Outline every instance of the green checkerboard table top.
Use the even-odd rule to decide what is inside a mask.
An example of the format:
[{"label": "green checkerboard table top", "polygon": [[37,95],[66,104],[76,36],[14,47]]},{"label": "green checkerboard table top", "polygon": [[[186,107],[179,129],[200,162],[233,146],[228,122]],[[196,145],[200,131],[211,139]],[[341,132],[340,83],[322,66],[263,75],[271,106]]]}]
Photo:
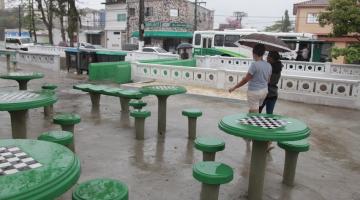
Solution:
[{"label": "green checkerboard table top", "polygon": [[[3,158],[2,165],[9,165],[5,168],[1,169],[0,182],[0,199],[15,200],[32,200],[55,199],[70,189],[77,181],[80,175],[80,161],[76,155],[67,148],[61,145],[55,143],[37,140],[9,139],[4,140],[0,140],[0,153],[4,159]],[[18,159],[17,164],[10,163],[10,159]]]},{"label": "green checkerboard table top", "polygon": [[50,93],[45,91],[0,91],[0,111],[10,111],[23,110],[35,108],[42,107],[54,104],[57,100],[57,98],[54,93]]},{"label": "green checkerboard table top", "polygon": [[206,152],[216,152],[221,151],[225,149],[225,142],[221,139],[213,137],[197,137],[194,142],[195,148],[201,151]]},{"label": "green checkerboard table top", "polygon": [[309,150],[310,149],[310,145],[308,141],[308,139],[301,139],[303,140],[290,141],[286,141],[278,142],[278,145],[279,147],[289,151],[300,152],[305,152]]},{"label": "green checkerboard table top", "polygon": [[162,96],[167,96],[172,95],[185,93],[187,92],[186,88],[182,86],[166,85],[153,85],[151,86],[143,86],[140,90],[142,93],[151,95]]},{"label": "green checkerboard table top", "polygon": [[229,166],[225,164],[219,162],[209,161],[202,161],[204,162],[199,162],[194,164],[193,167],[193,177],[197,180],[203,183],[215,185],[218,185],[227,183],[233,180],[233,169]]},{"label": "green checkerboard table top", "polygon": [[117,180],[109,179],[93,179],[95,180],[90,180],[80,184],[75,190],[73,193],[73,200],[128,200],[128,187],[123,183]]},{"label": "green checkerboard table top", "polygon": [[35,72],[10,72],[6,74],[0,74],[0,78],[6,79],[17,80],[27,80],[43,78],[44,76],[44,74],[43,73]]},{"label": "green checkerboard table top", "polygon": [[73,133],[66,131],[49,131],[41,134],[38,138],[38,140],[40,140],[57,143],[57,144],[66,145],[64,146],[71,144],[73,141]]},{"label": "green checkerboard table top", "polygon": [[292,118],[284,116],[276,115],[258,114],[254,113],[242,113],[240,114],[226,116],[219,121],[218,127],[226,133],[236,136],[254,140],[263,141],[291,141],[298,140],[306,138],[310,135],[310,130],[308,126],[303,122],[299,120]]}]

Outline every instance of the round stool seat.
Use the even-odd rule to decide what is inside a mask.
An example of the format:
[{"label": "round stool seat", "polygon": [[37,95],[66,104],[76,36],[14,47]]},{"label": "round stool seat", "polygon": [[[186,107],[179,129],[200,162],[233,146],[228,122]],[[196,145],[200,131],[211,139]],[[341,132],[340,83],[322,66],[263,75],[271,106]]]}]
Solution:
[{"label": "round stool seat", "polygon": [[229,166],[225,164],[218,162],[209,161],[205,161],[203,162],[199,162],[194,164],[193,167],[193,177],[197,180],[203,183],[208,184],[218,185],[223,184],[230,182],[233,178],[233,169]]},{"label": "round stool seat", "polygon": [[46,84],[42,86],[42,89],[55,90],[57,87],[57,85],[53,84]]},{"label": "round stool seat", "polygon": [[59,113],[61,114],[56,114],[53,118],[53,123],[63,125],[73,125],[81,122],[81,117],[79,115],[71,113]]},{"label": "round stool seat", "polygon": [[305,152],[309,150],[310,144],[309,144],[307,139],[301,139],[303,140],[292,141],[288,141],[278,142],[278,145],[279,147],[289,151],[298,152]]},{"label": "round stool seat", "polygon": [[195,146],[195,148],[201,151],[206,152],[216,152],[224,150],[225,146],[225,142],[222,140],[217,138],[209,137],[198,137],[200,138],[196,138],[194,142]]},{"label": "round stool seat", "polygon": [[72,143],[73,141],[73,133],[66,131],[48,131],[50,132],[45,132],[41,134],[38,138],[38,140],[49,141],[47,142],[52,142],[66,146]]},{"label": "round stool seat", "polygon": [[194,109],[194,108],[192,109],[186,109],[182,111],[182,115],[185,116],[193,118],[196,118],[202,116],[202,111],[198,109]]},{"label": "round stool seat", "polygon": [[141,108],[147,105],[147,103],[146,102],[139,100],[137,101],[131,101],[129,102],[129,106],[131,106],[135,109],[143,109]]},{"label": "round stool seat", "polygon": [[135,118],[146,118],[150,116],[151,116],[151,112],[146,110],[134,110],[130,112],[130,116],[131,116]]},{"label": "round stool seat", "polygon": [[75,190],[72,195],[72,199],[75,200],[128,200],[128,187],[123,183],[119,181],[110,179],[95,179],[80,184]]}]

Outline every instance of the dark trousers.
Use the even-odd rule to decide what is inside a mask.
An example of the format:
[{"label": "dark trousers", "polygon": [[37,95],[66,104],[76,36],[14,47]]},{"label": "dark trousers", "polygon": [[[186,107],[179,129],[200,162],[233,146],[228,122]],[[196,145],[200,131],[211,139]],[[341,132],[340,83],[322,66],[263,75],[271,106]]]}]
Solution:
[{"label": "dark trousers", "polygon": [[259,108],[259,112],[260,114],[265,106],[266,106],[266,114],[273,114],[273,111],[277,100],[277,96],[273,97],[266,97],[266,98],[263,103]]}]

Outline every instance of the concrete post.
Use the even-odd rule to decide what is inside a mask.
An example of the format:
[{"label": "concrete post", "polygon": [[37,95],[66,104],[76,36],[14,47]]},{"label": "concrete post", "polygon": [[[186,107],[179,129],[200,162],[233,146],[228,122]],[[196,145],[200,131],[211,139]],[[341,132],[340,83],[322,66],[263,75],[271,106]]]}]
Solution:
[{"label": "concrete post", "polygon": [[27,128],[26,130],[27,119],[26,121],[27,110],[21,110],[19,111],[10,111],[11,123],[12,131],[12,135],[13,139],[26,139],[27,137]]},{"label": "concrete post", "polygon": [[287,151],[285,153],[285,163],[283,173],[283,183],[289,186],[293,186],[294,184],[295,175],[297,162],[299,152]]},{"label": "concrete post", "polygon": [[10,71],[11,69],[11,63],[10,58],[11,60],[11,55],[10,54],[6,54],[6,56],[7,70]]},{"label": "concrete post", "polygon": [[203,152],[203,161],[215,161],[215,159],[216,153],[214,152]]},{"label": "concrete post", "polygon": [[251,162],[249,179],[248,194],[249,200],[261,200],[262,198],[264,179],[266,163],[266,159],[267,153],[266,154],[267,145],[268,141],[259,141],[253,140],[253,145],[252,149]]},{"label": "concrete post", "polygon": [[129,105],[130,99],[122,97],[120,97],[121,112],[124,113],[129,113]]},{"label": "concrete post", "polygon": [[94,108],[99,108],[100,102],[100,100],[101,94],[92,92],[89,93],[91,100],[93,109]]},{"label": "concrete post", "polygon": [[135,127],[136,139],[139,140],[144,140],[144,132],[145,118],[135,118]]},{"label": "concrete post", "polygon": [[29,80],[17,80],[17,81],[19,85],[19,90],[27,90],[27,84]]},{"label": "concrete post", "polygon": [[157,96],[158,98],[158,133],[161,135],[165,135],[166,131],[166,118],[167,100],[168,96]]},{"label": "concrete post", "polygon": [[67,131],[72,132],[74,136],[74,140],[75,140],[74,125],[61,125],[63,131]]},{"label": "concrete post", "polygon": [[196,139],[196,131],[197,125],[196,127],[197,118],[195,118],[189,117],[188,120],[188,138],[192,140]]},{"label": "concrete post", "polygon": [[218,200],[219,193],[219,189],[220,185],[213,185],[202,183],[201,193],[200,198],[202,200]]},{"label": "concrete post", "polygon": [[47,105],[49,106],[45,106],[44,109],[44,116],[47,117],[51,116],[53,113],[53,105]]}]

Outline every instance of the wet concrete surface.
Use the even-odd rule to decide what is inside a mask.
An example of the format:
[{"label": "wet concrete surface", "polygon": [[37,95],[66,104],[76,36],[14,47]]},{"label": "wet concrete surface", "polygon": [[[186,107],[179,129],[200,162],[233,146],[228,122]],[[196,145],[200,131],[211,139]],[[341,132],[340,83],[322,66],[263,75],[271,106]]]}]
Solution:
[{"label": "wet concrete surface", "polygon": [[[145,131],[145,141],[135,141],[134,123],[133,119],[121,120],[119,98],[102,96],[100,110],[96,111],[92,110],[89,96],[85,93],[71,89],[74,84],[87,81],[86,75],[76,75],[63,72],[55,72],[31,66],[19,66],[22,71],[40,71],[46,74],[44,79],[29,81],[29,89],[39,89],[43,83],[55,83],[60,87],[56,90],[59,98],[53,109],[58,112],[74,112],[81,115],[83,121],[75,127],[76,141],[76,150],[82,164],[82,172],[79,182],[95,178],[107,177],[121,180],[129,186],[130,200],[199,200],[201,184],[192,177],[192,164],[202,159],[202,153],[193,148],[193,142],[187,139],[187,119],[181,115],[181,109],[195,107],[203,110],[203,116],[198,119],[198,135],[205,136],[216,136],[225,140],[226,146],[224,151],[217,153],[216,160],[226,163],[234,168],[234,179],[231,183],[220,186],[220,200],[246,199],[248,182],[250,154],[243,139],[226,134],[217,128],[217,124],[223,116],[247,111],[247,105],[245,101],[190,95],[181,95],[173,96],[168,99],[168,106],[167,131],[165,137],[157,137],[157,100],[153,95],[143,98],[149,105],[145,108],[150,110],[152,115],[146,120]],[[275,112],[303,120],[308,124],[312,131],[310,139],[311,147],[310,152],[300,153],[298,162],[294,188],[288,187],[282,184],[282,173],[285,155],[283,149],[276,148],[268,155],[263,199],[268,200],[279,199],[288,200],[360,200],[360,112],[356,110],[289,102],[280,100],[276,106]],[[52,124],[50,119],[44,118],[42,107],[29,111],[28,132],[29,138],[35,139],[40,133],[50,130],[59,130],[60,126]],[[10,115],[6,112],[0,112],[0,139],[11,138]],[[0,90],[17,90],[17,84],[14,80],[0,80]],[[71,199],[71,190],[58,199]],[[6,67],[0,58],[0,72],[6,72]]]}]

